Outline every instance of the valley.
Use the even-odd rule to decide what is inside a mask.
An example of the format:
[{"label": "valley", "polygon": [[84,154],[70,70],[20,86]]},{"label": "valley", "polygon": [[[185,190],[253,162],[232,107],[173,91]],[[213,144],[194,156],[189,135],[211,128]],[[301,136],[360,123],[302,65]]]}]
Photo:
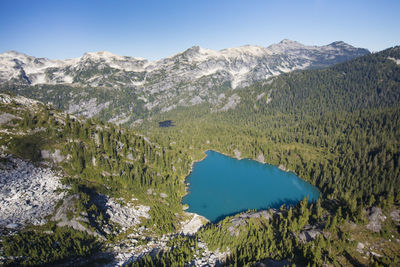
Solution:
[{"label": "valley", "polygon": [[[22,203],[19,208],[32,211],[34,218],[12,214],[2,207],[0,261],[4,265],[23,265],[60,264],[67,265],[102,264],[136,266],[199,266],[221,264],[236,266],[250,266],[270,260],[303,266],[395,266],[399,264],[400,246],[400,69],[400,46],[372,54],[339,41],[323,47],[305,46],[293,41],[285,40],[269,47],[244,47],[215,51],[194,47],[169,58],[154,62],[100,53],[90,53],[73,61],[54,61],[34,58],[15,53],[1,54],[0,143],[1,205],[9,206],[12,201]],[[213,150],[237,158],[249,158],[290,171],[319,189],[321,195],[315,203],[304,199],[297,203],[260,211],[251,210],[232,215],[212,223],[195,214],[185,212],[181,201],[187,191],[185,181],[194,162],[203,159],[207,150]],[[38,196],[52,200],[46,208]]]}]

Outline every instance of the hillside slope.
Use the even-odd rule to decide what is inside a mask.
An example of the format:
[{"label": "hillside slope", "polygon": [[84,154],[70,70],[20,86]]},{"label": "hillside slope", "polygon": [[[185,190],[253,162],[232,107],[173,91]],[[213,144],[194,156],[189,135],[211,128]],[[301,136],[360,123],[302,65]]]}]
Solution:
[{"label": "hillside slope", "polygon": [[[62,260],[71,262],[71,258],[105,258],[94,251],[100,247],[107,253],[114,253],[106,260],[122,263],[133,261],[132,266],[177,265],[192,264],[198,266],[220,262],[230,265],[248,265],[275,260],[284,264],[361,266],[374,265],[399,265],[400,241],[400,96],[400,47],[395,47],[381,52],[365,56],[324,69],[296,71],[226,93],[226,99],[214,105],[206,103],[155,114],[143,122],[135,132],[93,119],[84,120],[69,116],[37,102],[17,96],[2,95],[1,116],[1,134],[2,164],[11,169],[20,159],[39,168],[51,168],[51,175],[40,175],[54,179],[65,176],[64,187],[52,196],[64,198],[63,202],[53,207],[55,211],[45,225],[27,226],[10,225],[2,228],[6,236],[1,243],[8,263],[25,263],[52,262]],[[190,163],[202,158],[209,148],[233,156],[245,157],[272,164],[294,172],[301,178],[317,186],[322,193],[319,201],[308,205],[306,199],[293,207],[284,205],[278,210],[250,211],[226,218],[215,224],[210,223],[193,234],[178,235],[184,225],[193,218],[182,212],[181,198],[185,193],[183,180],[190,170]],[[32,253],[65,239],[84,244],[84,248],[70,247],[65,243],[61,243],[62,250],[52,249],[38,255]],[[159,121],[172,120],[174,127],[160,128]],[[23,208],[30,205],[27,198],[21,198]],[[85,227],[73,230],[64,228],[72,223],[76,227]],[[28,179],[40,172],[27,173]],[[27,110],[35,106],[33,116]],[[29,245],[22,245],[31,236]],[[3,190],[2,194],[17,194]],[[38,242],[46,237],[47,243]]]},{"label": "hillside slope", "polygon": [[[126,254],[135,257],[156,247],[163,248],[169,237],[162,239],[162,235],[174,233],[181,230],[181,223],[188,216],[183,213],[180,201],[185,192],[183,180],[189,170],[190,159],[181,151],[169,148],[164,148],[137,133],[95,120],[81,120],[56,110],[40,102],[23,97],[0,94],[0,227],[2,264],[33,265],[55,262],[60,262],[68,265],[81,264],[90,256],[117,263],[127,261]],[[117,250],[115,245],[129,244],[139,243],[126,250]],[[142,237],[150,239],[143,243]],[[152,244],[147,244],[152,238]]]},{"label": "hillside slope", "polygon": [[[400,198],[400,88],[400,47],[394,47],[381,52],[355,59],[321,70],[298,71],[272,78],[267,81],[227,94],[227,98],[235,99],[229,108],[224,102],[213,108],[213,112],[209,112],[210,107],[205,105],[194,108],[182,108],[156,116],[142,124],[141,130],[165,143],[173,141],[189,153],[201,157],[196,152],[212,149],[231,155],[249,158],[275,165],[294,172],[302,178],[317,186],[322,192],[322,208],[331,214],[319,221],[320,226],[312,229],[321,229],[324,224],[323,236],[308,247],[308,259],[320,266],[325,262],[346,265],[367,265],[376,262],[383,265],[398,264],[399,235],[397,214],[399,210]],[[231,258],[230,263],[244,263],[269,258],[278,259],[291,258],[290,253],[278,256],[261,239],[259,243],[255,241],[243,241]],[[218,248],[231,247],[237,241],[222,237],[224,241],[208,236]],[[157,122],[168,119],[173,121],[174,127],[159,128]],[[287,223],[288,228],[297,227],[298,219]],[[212,230],[214,234],[220,233],[217,227],[223,227],[222,223]],[[286,223],[281,221],[280,228],[285,229]],[[332,222],[335,226],[330,228]]]},{"label": "hillside slope", "polygon": [[[268,159],[267,152],[272,150],[262,143],[302,144],[315,147],[328,153],[348,153],[349,146],[355,146],[354,142],[367,142],[372,151],[354,152],[374,156],[381,150],[388,154],[390,150],[397,150],[398,112],[400,100],[400,66],[396,60],[400,58],[400,48],[396,47],[384,51],[355,59],[325,69],[302,71],[298,71],[272,78],[266,82],[259,83],[249,87],[237,90],[226,97],[236,99],[233,107],[225,109],[226,104],[222,103],[209,114],[209,106],[205,105],[194,108],[183,108],[156,116],[141,128],[162,138],[165,132],[181,141],[183,147],[193,143],[205,147],[217,140],[218,148],[232,155],[235,149],[240,150],[245,157],[256,158],[261,154],[263,158]],[[155,122],[172,118],[176,126],[165,129],[158,128]],[[281,155],[279,161],[273,163],[278,165],[286,162]],[[398,156],[392,155],[396,169]],[[357,150],[361,149],[360,145],[356,145]],[[399,178],[396,173],[393,179]],[[182,139],[181,135],[190,140]],[[278,147],[279,152],[283,149]]]}]

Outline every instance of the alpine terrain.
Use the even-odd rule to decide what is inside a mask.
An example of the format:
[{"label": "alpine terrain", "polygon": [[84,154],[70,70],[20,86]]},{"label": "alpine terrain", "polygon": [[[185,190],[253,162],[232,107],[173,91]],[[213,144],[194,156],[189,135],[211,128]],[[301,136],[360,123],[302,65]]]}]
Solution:
[{"label": "alpine terrain", "polygon": [[[0,266],[15,266],[293,266],[400,266],[400,46],[374,53],[339,42],[323,46],[306,46],[288,39],[268,47],[245,46],[217,51],[194,47],[170,57],[155,61],[119,56],[106,52],[87,53],[80,58],[64,60],[37,58],[11,51],[0,55]],[[267,206],[259,210],[249,210],[210,222],[200,215],[187,212],[181,200],[189,192],[185,179],[191,172],[194,163],[203,159],[207,150],[213,150],[238,159],[246,158],[278,166],[282,170],[292,172],[318,189],[320,196],[314,203],[305,198],[298,203],[289,203],[273,208]]]},{"label": "alpine terrain", "polygon": [[369,50],[353,47],[343,42],[335,42],[325,46],[306,46],[294,41],[286,40],[268,47],[254,46],[245,46],[215,51],[195,46],[173,56],[155,61],[115,55],[108,52],[85,53],[81,58],[62,60],[51,60],[44,58],[37,58],[12,51],[0,55],[0,89],[40,100],[70,113],[87,117],[96,116],[108,121],[120,124],[138,123],[150,115],[165,112],[181,106],[192,106],[207,102],[211,107],[223,103],[229,107],[241,101],[235,96],[226,98],[226,93],[241,88],[277,75],[295,70],[319,68],[329,66],[356,57],[369,54]]}]

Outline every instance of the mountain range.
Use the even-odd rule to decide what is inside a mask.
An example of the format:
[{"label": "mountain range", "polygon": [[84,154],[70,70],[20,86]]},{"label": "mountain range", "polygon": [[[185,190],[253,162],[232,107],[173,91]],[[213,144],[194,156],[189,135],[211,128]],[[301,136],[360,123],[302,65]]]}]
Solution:
[{"label": "mountain range", "polygon": [[279,43],[265,47],[249,45],[217,51],[194,46],[182,52],[166,58],[154,61],[125,56],[120,56],[107,52],[99,52],[87,53],[79,58],[63,60],[52,60],[45,58],[37,58],[13,51],[0,54],[0,90],[20,94],[46,102],[74,114],[89,117],[97,116],[108,121],[121,124],[131,124],[151,115],[172,110],[180,106],[191,106],[206,102],[212,107],[219,105],[224,111],[240,100],[236,98],[227,98],[225,93],[278,75],[296,70],[322,68],[370,53],[367,49],[357,48],[340,41],[323,46],[308,46],[286,39]]}]

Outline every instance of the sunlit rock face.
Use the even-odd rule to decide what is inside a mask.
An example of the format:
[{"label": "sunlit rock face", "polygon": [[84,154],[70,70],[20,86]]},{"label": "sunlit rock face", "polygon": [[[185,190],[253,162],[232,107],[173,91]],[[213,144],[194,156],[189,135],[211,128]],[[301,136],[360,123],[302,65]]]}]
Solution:
[{"label": "sunlit rock face", "polygon": [[[216,51],[195,46],[173,56],[155,61],[132,57],[115,55],[108,52],[97,52],[87,53],[79,58],[60,60],[52,60],[45,58],[37,58],[13,51],[0,54],[0,88],[4,90],[16,85],[35,86],[35,92],[30,92],[30,96],[46,102],[51,102],[72,113],[89,117],[101,114],[108,120],[123,123],[137,119],[128,115],[137,112],[166,112],[181,106],[191,106],[204,103],[219,104],[221,93],[244,87],[280,74],[295,70],[324,67],[370,53],[367,49],[356,48],[343,42],[336,42],[323,46],[308,46],[286,39],[278,43],[266,47],[249,45]],[[96,96],[93,91],[105,90],[107,97]],[[64,85],[61,90],[50,89],[45,85]],[[60,99],[66,103],[60,104]]]}]

